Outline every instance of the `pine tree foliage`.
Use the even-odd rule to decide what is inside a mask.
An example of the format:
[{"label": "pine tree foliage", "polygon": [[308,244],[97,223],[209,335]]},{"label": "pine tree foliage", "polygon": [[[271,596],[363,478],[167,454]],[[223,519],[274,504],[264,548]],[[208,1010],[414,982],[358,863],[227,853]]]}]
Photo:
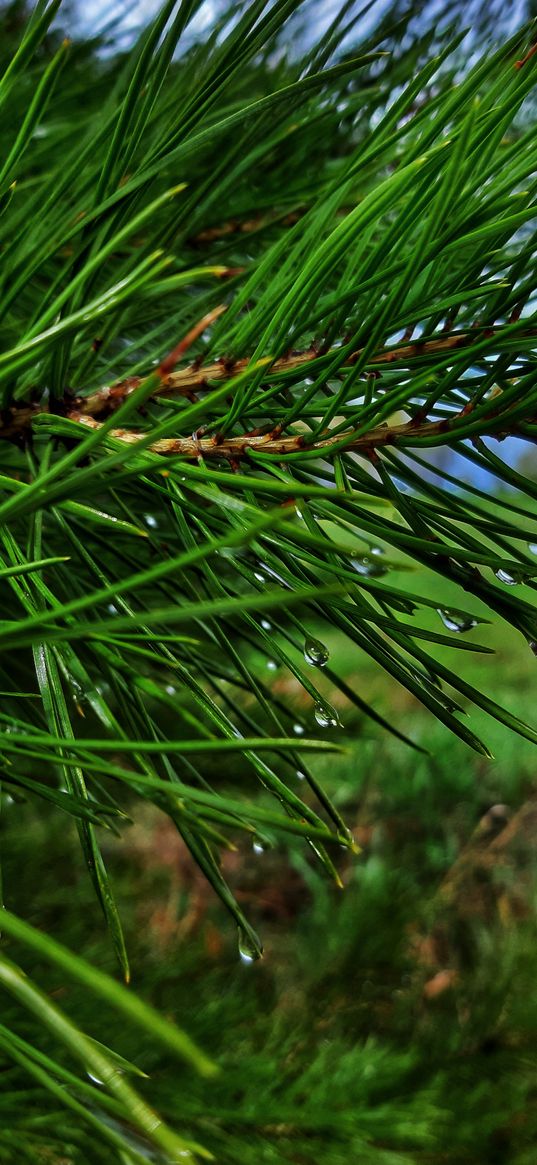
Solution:
[{"label": "pine tree foliage", "polygon": [[[201,4],[166,2],[127,54],[99,41],[68,44],[56,32],[61,0],[39,1],[7,40],[0,87],[2,150],[0,165],[0,388],[1,782],[5,795],[44,800],[71,816],[126,980],[130,973],[121,920],[99,844],[103,829],[119,832],[142,798],[166,812],[237,926],[243,958],[259,956],[262,943],[223,877],[218,856],[241,833],[261,838],[265,829],[300,836],[332,878],[334,846],[355,848],[351,833],[315,776],[315,754],[345,747],[345,716],[333,708],[334,695],[415,747],[400,723],[384,720],[365,694],[343,680],[324,640],[345,638],[412,694],[449,730],[486,757],[488,747],[460,717],[463,699],[535,743],[537,731],[465,678],[463,651],[487,653],[486,636],[467,636],[487,616],[511,624],[536,652],[537,486],[502,459],[502,440],[537,436],[536,327],[532,318],[536,145],[531,113],[536,63],[531,26],[486,46],[439,14],[433,26],[396,7],[373,23],[348,3],[312,47],[294,53],[290,33],[304,15],[297,0],[230,5],[201,36],[192,35]],[[0,980],[109,1090],[110,1112],[124,1114],[172,1161],[203,1153],[159,1123],[108,1052],[92,1043],[2,952]],[[6,910],[2,933],[23,952],[50,960],[163,1041],[201,1073],[213,1070],[206,1056],[127,991]],[[110,1142],[120,1161],[142,1159],[116,1128],[84,1104],[84,1086],[6,1027],[0,1031],[1,1048]],[[300,711],[288,704],[271,681],[276,668],[293,676],[306,695]],[[245,778],[233,797],[219,787],[215,766],[225,757]],[[453,605],[439,613],[426,585],[433,572],[452,585]],[[457,455],[455,471],[427,458],[442,446]],[[411,587],[391,577],[402,569],[415,571]],[[297,793],[297,769],[315,799]],[[492,499],[482,477],[498,486]]]}]

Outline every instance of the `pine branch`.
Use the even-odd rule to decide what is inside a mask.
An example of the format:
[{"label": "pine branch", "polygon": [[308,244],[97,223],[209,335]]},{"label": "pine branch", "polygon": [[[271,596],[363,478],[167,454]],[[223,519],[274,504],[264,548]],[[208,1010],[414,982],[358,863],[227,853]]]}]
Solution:
[{"label": "pine branch", "polygon": [[[529,27],[465,61],[461,36],[450,42],[435,9],[435,35],[412,34],[412,6],[356,27],[347,0],[324,36],[298,60],[286,52],[299,0],[264,0],[218,8],[212,28],[179,43],[199,4],[165,0],[132,52],[100,57],[91,46],[58,47],[47,31],[62,0],[39,1],[1,81],[0,284],[0,587],[2,591],[0,770],[3,792],[70,815],[124,975],[129,967],[121,920],[100,840],[146,799],[165,813],[238,929],[240,956],[251,962],[263,946],[219,859],[240,837],[301,838],[337,885],[340,847],[356,848],[337,807],[309,763],[318,754],[362,746],[364,718],[420,751],[419,732],[403,733],[397,700],[381,714],[362,662],[382,670],[453,735],[484,757],[489,747],[458,714],[475,708],[535,744],[537,729],[486,694],[487,677],[450,664],[446,650],[489,658],[494,641],[466,635],[492,612],[537,652],[537,485],[497,456],[481,437],[534,436],[537,429],[533,255],[535,141],[526,113],[536,64]],[[3,981],[75,1051],[86,1041],[5,961]],[[67,972],[76,970],[69,956],[18,927],[11,914],[5,931]],[[145,1134],[152,1120],[120,1084],[108,1101]],[[419,455],[432,445],[446,445],[458,460],[451,474]],[[494,475],[501,489],[479,488],[467,465]],[[100,1138],[118,1135],[87,1106]],[[169,1155],[158,1128],[155,1143],[168,1159],[183,1159],[188,1145]],[[53,1064],[50,1094],[61,1100],[61,1078]],[[28,1046],[10,1042],[11,1052],[28,1058]],[[114,1057],[94,1074],[106,1082]],[[115,1144],[113,1153],[134,1157],[130,1146]],[[216,252],[200,265],[200,247]]]},{"label": "pine branch", "polygon": [[[152,449],[158,453],[182,455],[188,458],[215,455],[234,460],[258,448],[264,452],[281,455],[298,451],[306,446],[314,450],[329,450],[343,442],[346,449],[374,449],[378,446],[406,443],[411,439],[444,437],[447,443],[456,439],[457,423],[470,412],[468,406],[448,420],[418,423],[414,421],[395,426],[380,425],[366,433],[355,436],[353,430],[333,438],[328,435],[310,444],[304,435],[282,437],[276,426],[271,426],[269,433],[249,432],[222,440],[217,435],[209,439],[180,438],[156,442]],[[184,369],[170,371],[181,356],[206,327],[226,309],[221,305],[202,318],[160,366],[160,383],[156,384],[152,396],[179,395],[195,401],[199,392],[209,392],[217,385],[247,372],[251,360],[245,358],[237,360],[222,358],[209,364],[192,363]],[[497,350],[501,353],[502,327],[476,327],[472,329],[383,349],[369,357],[363,371],[396,365],[409,369],[418,361],[462,350],[484,338],[497,338]],[[134,375],[83,397],[66,396],[54,404],[54,413],[94,428],[93,420],[113,414],[143,382],[143,376]],[[45,405],[23,405],[6,408],[0,421],[0,439],[17,439],[29,431],[36,416],[50,411]],[[327,361],[338,353],[336,347],[323,351],[316,346],[303,351],[290,353],[267,364],[266,377],[305,370],[320,359]],[[499,432],[495,415],[487,418],[480,432],[482,436],[492,433],[500,437],[520,435],[520,422]],[[128,442],[136,441],[140,435],[130,430],[116,429],[111,435]],[[343,369],[353,367],[363,355],[364,349],[357,349],[345,359]],[[521,338],[537,338],[537,329],[528,328],[521,331]],[[533,423],[533,409],[530,409],[526,422]]]},{"label": "pine branch", "polygon": [[[188,460],[211,457],[217,457],[236,462],[257,452],[278,457],[300,452],[309,452],[327,456],[333,451],[359,452],[371,456],[381,447],[417,445],[422,442],[451,445],[459,436],[456,428],[468,418],[468,412],[463,410],[448,420],[418,423],[411,421],[397,425],[384,424],[360,435],[353,430],[309,442],[303,434],[286,437],[272,433],[261,434],[256,431],[233,437],[200,437],[161,439],[149,445],[149,451],[163,455],[181,457]],[[488,425],[486,419],[479,429],[479,436],[493,436],[500,440],[510,436],[528,439],[528,434],[519,424],[498,429],[498,421],[492,413]],[[135,445],[145,434],[120,428],[111,430],[111,438]],[[68,418],[95,430],[100,430],[102,423],[89,416],[74,411],[68,414]],[[529,416],[524,423],[535,424],[537,417]]]}]

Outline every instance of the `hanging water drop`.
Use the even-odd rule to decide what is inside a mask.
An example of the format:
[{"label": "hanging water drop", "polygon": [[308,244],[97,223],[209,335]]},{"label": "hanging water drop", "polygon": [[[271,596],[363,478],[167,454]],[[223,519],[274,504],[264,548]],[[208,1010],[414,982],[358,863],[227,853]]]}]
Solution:
[{"label": "hanging water drop", "polygon": [[305,641],[304,646],[304,659],[310,664],[319,667],[324,667],[328,661],[329,657],[329,652],[326,646],[320,641],[312,637],[308,637]]},{"label": "hanging water drop", "polygon": [[532,652],[536,657],[537,655],[537,642],[533,640],[529,640],[531,641],[528,641],[529,647]]},{"label": "hanging water drop", "polygon": [[304,729],[302,725],[298,724],[294,724],[292,730],[295,735],[299,736],[303,735],[305,730]]},{"label": "hanging water drop", "polygon": [[298,780],[302,781],[306,779],[305,773],[299,770],[297,770],[295,775]]},{"label": "hanging water drop", "polygon": [[377,545],[373,545],[369,547],[370,554],[374,556],[381,556],[385,554],[385,551],[383,547]]},{"label": "hanging water drop", "polygon": [[272,671],[276,671],[278,666],[277,662],[271,659],[270,659],[266,661],[266,666],[268,670]]},{"label": "hanging water drop", "polygon": [[261,619],[260,624],[261,628],[266,631],[270,631],[272,629],[272,625],[269,621],[265,619]]},{"label": "hanging water drop", "polygon": [[243,930],[239,928],[238,937],[238,948],[241,961],[245,964],[250,964],[260,958],[260,950],[252,938]]},{"label": "hanging water drop", "polygon": [[265,575],[260,571],[254,571],[254,578],[258,581],[262,583],[266,581]]},{"label": "hanging water drop", "polygon": [[373,578],[382,576],[387,572],[388,567],[379,561],[379,557],[378,553],[374,558],[366,555],[358,559],[352,559],[352,565],[357,573],[365,577]]},{"label": "hanging water drop", "polygon": [[99,1086],[104,1086],[103,1080],[98,1077],[88,1070],[87,1071],[87,1075],[90,1080],[94,1083]]},{"label": "hanging water drop", "polygon": [[529,543],[528,544],[528,549],[530,553],[536,556],[537,556],[537,543],[531,542]]},{"label": "hanging water drop", "polygon": [[314,716],[318,725],[323,728],[341,726],[337,712],[330,704],[318,702],[314,708]]},{"label": "hanging water drop", "polygon": [[75,702],[78,703],[84,700],[85,696],[84,690],[80,684],[72,677],[70,677],[70,685],[72,697]]},{"label": "hanging water drop", "polygon": [[514,573],[508,572],[502,568],[500,568],[494,572],[497,579],[505,585],[512,586],[519,584],[523,579],[523,574],[515,572]]},{"label": "hanging water drop", "polygon": [[275,569],[267,565],[266,564],[265,569],[267,574],[272,578],[281,583],[288,588],[290,587],[290,584],[286,581],[282,575],[278,573]]},{"label": "hanging water drop", "polygon": [[144,514],[143,517],[146,524],[149,528],[154,529],[158,528],[158,520],[154,515],[150,514]]},{"label": "hanging water drop", "polygon": [[437,608],[437,612],[447,630],[454,632],[461,633],[465,632],[475,627],[478,621],[470,615],[465,615],[453,610]]},{"label": "hanging water drop", "polygon": [[252,846],[253,850],[256,855],[262,855],[265,851],[265,847],[263,843],[257,838],[253,841]]},{"label": "hanging water drop", "polygon": [[341,847],[345,850],[350,850],[352,853],[357,854],[361,852],[360,846],[356,842],[354,835],[349,827],[344,826],[341,831],[342,836],[343,836],[348,844]]}]

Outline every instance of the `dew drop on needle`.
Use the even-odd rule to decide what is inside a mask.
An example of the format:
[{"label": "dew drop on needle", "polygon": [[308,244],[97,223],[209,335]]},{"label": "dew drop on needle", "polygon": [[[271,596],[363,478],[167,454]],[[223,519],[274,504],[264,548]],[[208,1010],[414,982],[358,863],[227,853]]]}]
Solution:
[{"label": "dew drop on needle", "polygon": [[442,609],[438,608],[437,611],[439,616],[447,630],[458,633],[462,633],[474,628],[477,624],[477,620],[469,615],[465,615],[449,609]]},{"label": "dew drop on needle", "polygon": [[371,578],[380,577],[387,573],[388,567],[379,560],[381,556],[377,553],[374,557],[364,556],[360,558],[352,560],[352,565],[357,573],[365,577]]},{"label": "dew drop on needle", "polygon": [[329,652],[326,646],[320,641],[312,637],[308,637],[305,641],[304,646],[304,659],[310,664],[319,667],[324,667],[328,661],[329,657]]},{"label": "dew drop on needle", "polygon": [[523,579],[523,575],[515,572],[509,572],[502,568],[500,568],[494,572],[497,579],[505,585],[512,586],[519,584]]},{"label": "dew drop on needle", "polygon": [[251,964],[260,958],[260,951],[250,936],[243,930],[239,928],[238,941],[238,948],[241,961],[245,964]]},{"label": "dew drop on needle", "polygon": [[318,702],[314,708],[314,716],[318,725],[323,728],[341,726],[337,712],[330,704]]}]

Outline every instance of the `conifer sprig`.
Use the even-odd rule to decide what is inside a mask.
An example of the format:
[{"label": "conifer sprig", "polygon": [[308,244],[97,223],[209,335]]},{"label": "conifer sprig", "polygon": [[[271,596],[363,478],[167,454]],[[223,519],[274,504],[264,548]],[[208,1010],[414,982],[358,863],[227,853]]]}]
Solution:
[{"label": "conifer sprig", "polygon": [[[461,650],[487,652],[487,645],[463,636],[489,615],[512,625],[536,651],[537,486],[500,457],[505,436],[534,441],[537,431],[534,295],[536,135],[528,111],[537,68],[531,27],[465,61],[464,32],[408,34],[412,14],[393,11],[366,34],[348,4],[317,44],[295,55],[286,51],[289,23],[303,7],[298,0],[261,0],[227,9],[205,39],[183,45],[200,3],[167,1],[128,54],[99,55],[99,47],[56,38],[59,0],[39,0],[0,79],[2,157],[0,161],[0,456],[0,584],[2,592],[0,775],[5,794],[43,799],[75,818],[81,847],[125,977],[129,967],[120,915],[100,847],[101,829],[119,831],[139,799],[150,799],[168,816],[237,925],[244,957],[259,956],[262,943],[222,875],[218,854],[242,833],[298,834],[336,882],[333,845],[356,848],[338,810],[319,784],[309,756],[345,746],[345,718],[354,710],[412,745],[395,718],[388,723],[365,694],[339,676],[337,643],[345,639],[402,685],[452,732],[485,756],[488,747],[458,715],[473,704],[533,742],[537,731],[469,682],[460,666]],[[0,954],[1,982],[86,1063],[89,1042]],[[111,1070],[109,1102],[175,1159],[196,1150],[150,1128],[153,1117]],[[0,1045],[57,1097],[66,1073],[2,1028]],[[447,580],[459,598],[431,624],[430,572]],[[424,450],[444,445],[460,455],[455,473],[424,460]],[[228,756],[240,788],[229,793],[210,758]],[[6,935],[35,947],[38,937],[7,914]],[[499,493],[490,498],[469,472],[476,466],[495,477]],[[94,1114],[88,1118],[127,1160],[138,1160]],[[72,971],[70,957],[43,937],[43,953]],[[270,681],[277,670],[291,686],[291,699]],[[402,569],[417,573],[412,587],[391,578]],[[84,1087],[64,1101],[79,1113]]]}]

